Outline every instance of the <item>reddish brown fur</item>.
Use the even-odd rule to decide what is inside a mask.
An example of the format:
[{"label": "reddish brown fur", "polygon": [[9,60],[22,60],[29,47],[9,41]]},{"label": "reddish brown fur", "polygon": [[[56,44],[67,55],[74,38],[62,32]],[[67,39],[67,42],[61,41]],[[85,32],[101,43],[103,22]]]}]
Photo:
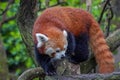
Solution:
[{"label": "reddish brown fur", "polygon": [[43,12],[41,16],[37,19],[34,25],[33,34],[34,40],[36,44],[37,42],[35,36],[36,33],[42,33],[50,37],[51,41],[55,42],[56,46],[61,46],[61,48],[64,44],[63,36],[62,35],[61,36],[62,32],[61,30],[65,30],[64,29],[71,32],[72,33],[77,37],[81,33],[87,33],[89,34],[91,46],[95,55],[96,60],[99,66],[99,72],[102,73],[106,73],[113,72],[114,70],[114,60],[112,54],[109,50],[109,47],[108,47],[104,38],[103,32],[101,30],[98,24],[94,19],[89,13],[85,11],[80,9],[76,9],[67,7],[55,7],[53,8],[49,8]]},{"label": "reddish brown fur", "polygon": [[89,32],[90,38],[90,42],[95,55],[95,57],[99,67],[99,72],[102,73],[109,73],[114,71],[114,59],[111,52],[110,53],[109,47],[108,47],[104,38],[103,32],[101,30],[99,26],[96,22],[96,21],[93,20],[92,22],[93,22],[91,27],[90,30],[90,34]]}]

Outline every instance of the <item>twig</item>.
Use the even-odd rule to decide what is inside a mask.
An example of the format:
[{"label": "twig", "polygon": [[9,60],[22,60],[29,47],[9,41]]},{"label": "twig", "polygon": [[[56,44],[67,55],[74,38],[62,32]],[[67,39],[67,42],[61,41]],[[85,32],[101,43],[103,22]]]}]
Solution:
[{"label": "twig", "polygon": [[16,15],[15,15],[11,17],[3,20],[0,22],[0,27],[5,23],[10,22],[8,21],[12,20],[16,18]]},{"label": "twig", "polygon": [[[45,0],[46,9],[47,8],[54,6],[54,5],[50,6],[49,7],[50,0]],[[55,6],[61,4],[62,2],[62,4],[67,2],[63,1],[65,0],[57,0],[57,4]]]},{"label": "twig", "polygon": [[[108,11],[106,15],[107,17],[107,21],[108,23],[106,27],[106,31],[104,32],[106,32],[105,37],[108,37],[109,36],[110,28],[111,21],[113,17],[113,12],[110,2],[108,4],[108,9],[107,7]],[[110,11],[110,12],[109,13],[109,11]]]},{"label": "twig", "polygon": [[9,0],[8,4],[5,9],[4,9],[0,15],[1,15],[5,14],[8,10],[10,5],[14,3],[14,0]]},{"label": "twig", "polygon": [[[57,6],[63,4],[68,4],[65,2],[60,2],[51,6],[48,7],[51,7]],[[39,11],[42,11],[46,9],[46,7],[44,8],[40,8]]]},{"label": "twig", "polygon": [[49,6],[49,4],[50,0],[45,0],[45,5],[47,9]]},{"label": "twig", "polygon": [[10,5],[14,3],[14,0],[9,0],[8,4],[5,9],[6,10],[2,10],[2,13],[0,15],[2,16],[2,20],[0,22],[0,27],[5,23],[15,18],[16,16],[16,15],[11,17],[7,19],[6,18],[6,13],[8,10]]},{"label": "twig", "polygon": [[92,2],[91,0],[86,0],[87,11],[91,12],[91,8]]},{"label": "twig", "polygon": [[107,0],[104,6],[99,19],[98,22],[100,24],[103,17],[103,15],[106,9],[106,7],[110,0]]}]

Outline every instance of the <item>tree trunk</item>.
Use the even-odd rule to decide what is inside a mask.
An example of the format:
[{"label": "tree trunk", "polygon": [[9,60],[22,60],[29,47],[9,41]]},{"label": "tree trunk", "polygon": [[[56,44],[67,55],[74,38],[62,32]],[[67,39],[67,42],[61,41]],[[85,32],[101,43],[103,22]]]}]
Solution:
[{"label": "tree trunk", "polygon": [[20,32],[24,43],[27,49],[29,55],[34,59],[33,55],[34,56],[33,54],[35,52],[33,50],[35,49],[32,47],[34,47],[32,38],[31,33],[32,33],[32,29],[34,21],[36,18],[37,5],[35,4],[37,4],[37,0],[20,0],[20,5],[19,10],[17,16],[17,24],[18,22]]},{"label": "tree trunk", "polygon": [[8,78],[8,70],[7,59],[5,51],[3,47],[2,41],[1,38],[1,34],[0,36],[0,80],[8,80],[9,76]]}]

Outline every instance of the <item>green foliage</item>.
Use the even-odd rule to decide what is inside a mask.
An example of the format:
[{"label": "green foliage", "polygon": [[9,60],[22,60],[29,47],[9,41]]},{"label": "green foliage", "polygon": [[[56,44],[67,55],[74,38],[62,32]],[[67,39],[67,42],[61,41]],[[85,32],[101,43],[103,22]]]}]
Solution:
[{"label": "green foliage", "polygon": [[68,4],[68,6],[79,7],[80,7],[80,0],[66,0]]}]

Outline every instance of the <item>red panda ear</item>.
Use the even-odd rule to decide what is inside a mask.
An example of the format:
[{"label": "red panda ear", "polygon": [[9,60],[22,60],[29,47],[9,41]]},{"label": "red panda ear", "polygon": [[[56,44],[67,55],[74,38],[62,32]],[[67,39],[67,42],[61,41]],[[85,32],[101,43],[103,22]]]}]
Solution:
[{"label": "red panda ear", "polygon": [[65,30],[63,30],[63,34],[66,38],[67,36],[67,31]]},{"label": "red panda ear", "polygon": [[48,37],[45,35],[40,33],[36,33],[36,37],[38,42],[37,44],[37,48],[40,48],[42,46],[44,42],[48,41]]}]

